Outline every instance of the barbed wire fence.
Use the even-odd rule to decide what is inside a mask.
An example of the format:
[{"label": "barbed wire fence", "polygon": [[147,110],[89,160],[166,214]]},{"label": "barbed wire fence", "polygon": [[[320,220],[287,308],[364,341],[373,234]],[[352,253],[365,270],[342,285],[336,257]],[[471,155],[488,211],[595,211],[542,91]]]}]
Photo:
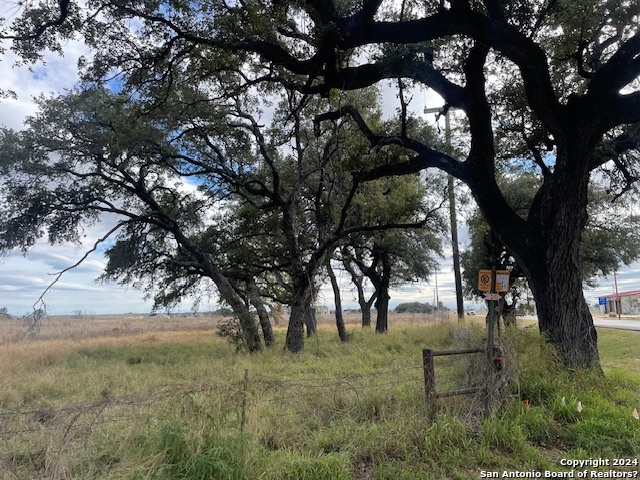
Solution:
[{"label": "barbed wire fence", "polygon": [[[302,371],[299,378],[253,377],[249,370],[235,382],[211,382],[194,385],[175,384],[158,386],[142,394],[122,397],[108,397],[82,404],[21,410],[0,409],[0,471],[4,472],[0,478],[19,480],[36,478],[51,480],[66,478],[80,462],[92,456],[108,462],[108,452],[119,448],[134,435],[145,435],[171,419],[184,418],[195,413],[204,415],[213,427],[237,434],[252,434],[259,425],[276,425],[287,420],[292,422],[311,421],[323,426],[347,416],[363,421],[376,421],[394,409],[403,408],[397,404],[407,398],[414,400],[425,395],[424,363],[414,364],[375,370],[364,373],[309,377]],[[470,380],[468,372],[473,370],[473,361],[452,357],[437,359],[438,385],[444,389],[465,388]],[[482,400],[472,397],[466,401],[468,412],[481,412]]]}]

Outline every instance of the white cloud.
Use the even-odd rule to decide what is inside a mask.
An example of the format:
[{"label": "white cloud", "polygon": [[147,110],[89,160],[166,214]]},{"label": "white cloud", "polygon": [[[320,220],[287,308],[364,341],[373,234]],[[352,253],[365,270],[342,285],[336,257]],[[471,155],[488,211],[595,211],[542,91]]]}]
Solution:
[{"label": "white cloud", "polygon": [[[104,218],[103,222],[88,230],[82,245],[67,244],[51,246],[44,241],[37,242],[26,257],[14,252],[0,262],[0,306],[8,308],[11,313],[26,314],[46,288],[55,278],[56,273],[76,263],[98,238],[108,231],[114,224],[113,218]],[[0,126],[21,129],[26,117],[37,112],[33,97],[58,93],[73,88],[78,81],[77,63],[80,56],[88,54],[87,50],[80,42],[70,41],[65,46],[65,56],[49,53],[44,54],[44,64],[38,64],[31,67],[15,65],[16,56],[8,48],[0,62],[0,89],[15,91],[18,99],[2,99],[0,107]],[[107,284],[96,284],[95,280],[105,266],[103,255],[96,252],[84,261],[81,266],[65,274],[48,293],[45,299],[49,313],[69,313],[76,310],[117,313],[134,311],[145,312],[151,308],[151,304],[143,299],[143,293],[134,289]]]},{"label": "white cloud", "polygon": [[[50,52],[45,53],[44,62],[32,66],[16,65],[17,58],[14,53],[7,49],[5,53],[0,59],[0,89],[14,91],[17,95],[17,99],[3,99],[0,111],[0,125],[16,129],[21,127],[25,118],[35,113],[36,109],[33,98],[43,94],[60,93],[73,87],[78,82],[77,67],[78,59],[84,55],[88,55],[88,50],[80,42],[70,41],[65,46],[65,55],[61,56]],[[3,45],[8,46],[7,41]]]}]

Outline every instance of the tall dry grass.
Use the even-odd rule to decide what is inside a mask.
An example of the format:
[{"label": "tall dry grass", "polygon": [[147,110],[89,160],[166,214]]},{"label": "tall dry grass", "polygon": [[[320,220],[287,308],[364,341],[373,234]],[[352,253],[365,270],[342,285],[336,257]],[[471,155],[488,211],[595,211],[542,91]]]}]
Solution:
[{"label": "tall dry grass", "polygon": [[[292,355],[283,350],[285,327],[276,328],[277,348],[254,355],[236,354],[234,348],[210,332],[196,331],[139,333],[99,338],[59,339],[0,346],[0,472],[10,472],[0,478],[221,479],[383,479],[478,478],[479,470],[559,470],[558,458],[632,456],[640,454],[640,424],[630,415],[640,395],[640,379],[635,368],[640,334],[608,332],[601,336],[601,355],[608,374],[605,378],[585,372],[566,372],[534,330],[508,332],[502,337],[517,374],[510,386],[512,397],[488,419],[483,418],[482,401],[468,397],[425,403],[420,351],[424,348],[443,349],[481,344],[484,331],[472,322],[461,325],[413,318],[392,324],[389,333],[383,336],[351,324],[352,341],[342,345],[327,321],[316,338],[308,339],[304,354]],[[459,380],[474,381],[478,366],[472,360],[437,364],[437,385],[442,391]],[[576,408],[578,401],[585,407],[580,413]]]}]

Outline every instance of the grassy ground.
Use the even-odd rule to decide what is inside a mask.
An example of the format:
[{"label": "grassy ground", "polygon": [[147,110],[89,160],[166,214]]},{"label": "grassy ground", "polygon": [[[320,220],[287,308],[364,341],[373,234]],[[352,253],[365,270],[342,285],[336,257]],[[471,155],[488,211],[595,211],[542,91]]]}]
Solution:
[{"label": "grassy ground", "polygon": [[[634,475],[640,451],[640,422],[631,415],[640,407],[640,333],[602,330],[599,337],[604,378],[587,372],[565,372],[533,329],[507,333],[501,340],[505,348],[503,375],[495,379],[496,408],[489,418],[484,417],[484,397],[465,396],[425,403],[421,353],[423,348],[444,349],[482,345],[482,329],[475,324],[454,325],[404,317],[393,321],[389,334],[383,336],[352,326],[353,341],[342,345],[327,324],[316,337],[308,340],[304,354],[291,356],[280,348],[252,356],[240,354],[210,331],[158,331],[10,344],[0,347],[0,478],[212,479],[389,479],[486,478],[494,472],[571,472],[564,459],[609,459],[609,469]],[[436,386],[438,391],[477,385],[483,382],[482,355],[436,358]],[[629,465],[610,466],[618,458],[632,459]],[[277,330],[279,345],[284,345],[284,330]]]}]

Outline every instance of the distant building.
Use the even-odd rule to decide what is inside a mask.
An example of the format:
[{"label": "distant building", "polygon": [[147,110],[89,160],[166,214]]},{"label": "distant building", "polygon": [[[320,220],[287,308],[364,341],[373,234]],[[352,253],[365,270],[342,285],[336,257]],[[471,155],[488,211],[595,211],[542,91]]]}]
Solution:
[{"label": "distant building", "polygon": [[606,302],[604,306],[604,313],[611,313],[609,312],[617,313],[616,304],[616,298],[617,296],[621,314],[630,315],[636,315],[640,314],[640,290],[632,290],[634,291],[620,292],[617,294],[610,294],[600,298],[604,298]]}]

